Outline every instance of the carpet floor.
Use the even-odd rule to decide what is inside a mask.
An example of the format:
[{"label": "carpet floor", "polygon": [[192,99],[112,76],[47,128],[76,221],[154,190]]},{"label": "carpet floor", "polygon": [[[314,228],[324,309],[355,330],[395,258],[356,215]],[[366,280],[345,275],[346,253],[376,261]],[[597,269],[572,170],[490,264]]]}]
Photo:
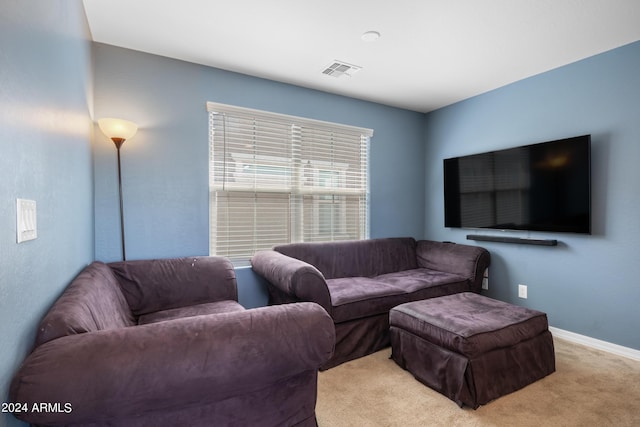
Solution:
[{"label": "carpet floor", "polygon": [[420,383],[390,360],[390,348],[319,373],[316,413],[319,427],[356,427],[471,426],[475,427],[496,426],[541,427],[554,426],[627,427],[640,426],[640,362],[555,338],[556,372],[520,390],[495,400],[475,410],[458,407],[455,403]]}]

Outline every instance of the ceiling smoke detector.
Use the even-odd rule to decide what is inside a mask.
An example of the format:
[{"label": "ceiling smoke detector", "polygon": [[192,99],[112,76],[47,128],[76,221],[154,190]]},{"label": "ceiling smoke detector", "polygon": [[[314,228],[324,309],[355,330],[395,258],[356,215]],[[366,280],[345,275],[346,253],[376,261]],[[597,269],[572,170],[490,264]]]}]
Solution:
[{"label": "ceiling smoke detector", "polygon": [[371,42],[375,41],[380,38],[381,34],[377,31],[368,31],[364,33],[363,33],[361,37],[362,40],[366,42]]},{"label": "ceiling smoke detector", "polygon": [[342,61],[335,60],[328,66],[323,70],[323,74],[338,78],[343,77],[350,77],[362,68],[362,67],[346,63]]}]

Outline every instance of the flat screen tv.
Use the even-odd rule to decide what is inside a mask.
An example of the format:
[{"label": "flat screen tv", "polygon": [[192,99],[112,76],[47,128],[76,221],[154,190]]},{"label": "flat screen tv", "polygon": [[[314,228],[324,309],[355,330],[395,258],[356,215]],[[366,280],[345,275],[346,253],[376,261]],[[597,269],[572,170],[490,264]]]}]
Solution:
[{"label": "flat screen tv", "polygon": [[477,228],[555,232],[591,233],[590,171],[590,134],[575,137],[483,153],[444,159],[444,205],[445,227]]}]

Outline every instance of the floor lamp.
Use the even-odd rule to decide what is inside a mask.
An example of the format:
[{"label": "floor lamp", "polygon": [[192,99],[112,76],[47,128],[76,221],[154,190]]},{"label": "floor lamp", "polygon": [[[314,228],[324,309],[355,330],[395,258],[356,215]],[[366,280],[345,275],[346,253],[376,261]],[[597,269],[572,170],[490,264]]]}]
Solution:
[{"label": "floor lamp", "polygon": [[124,228],[123,203],[121,171],[120,148],[126,140],[131,138],[136,134],[138,126],[132,122],[124,120],[111,118],[104,118],[97,121],[102,132],[113,141],[116,147],[117,151],[118,177],[120,215],[121,237],[122,257],[124,262],[126,259],[125,241]]}]

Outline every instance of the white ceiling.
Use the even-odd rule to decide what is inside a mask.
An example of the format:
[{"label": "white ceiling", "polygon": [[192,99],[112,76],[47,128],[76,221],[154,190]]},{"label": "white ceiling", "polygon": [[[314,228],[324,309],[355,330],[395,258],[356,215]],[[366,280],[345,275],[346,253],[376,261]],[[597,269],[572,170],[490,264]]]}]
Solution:
[{"label": "white ceiling", "polygon": [[[83,0],[93,39],[100,42],[352,97],[422,112],[427,112],[537,74],[635,41],[640,40],[640,0],[322,0]],[[335,78],[321,73],[334,59],[363,67],[350,77]],[[363,42],[360,35],[369,30],[378,31],[382,36],[375,42]]]}]

